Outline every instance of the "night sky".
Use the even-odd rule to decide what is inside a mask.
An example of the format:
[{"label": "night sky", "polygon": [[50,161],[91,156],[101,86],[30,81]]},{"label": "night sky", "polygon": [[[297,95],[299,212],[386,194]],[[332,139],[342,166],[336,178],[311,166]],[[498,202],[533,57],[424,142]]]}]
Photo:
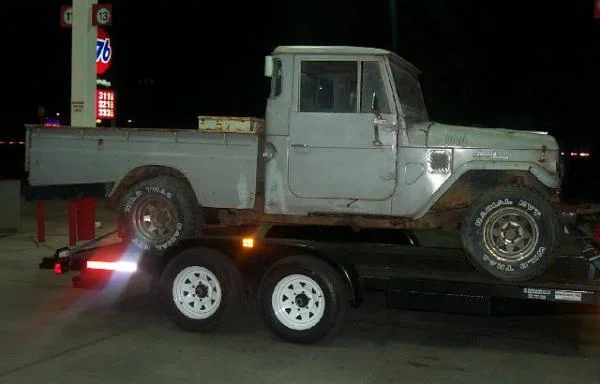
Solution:
[{"label": "night sky", "polygon": [[[600,129],[600,20],[594,19],[593,0],[525,1],[396,0],[393,14],[393,0],[362,0],[329,1],[297,0],[252,2],[208,1],[149,1],[113,0],[114,24],[110,29],[114,54],[110,77],[118,93],[117,126],[123,126],[132,118],[134,126],[195,128],[198,114],[263,115],[268,81],[262,76],[263,56],[279,45],[358,45],[392,49],[423,71],[421,81],[431,119],[439,122],[550,131],[562,142],[573,146],[597,136]],[[23,137],[23,123],[37,123],[37,106],[45,106],[49,115],[58,112],[64,115],[69,112],[70,31],[59,28],[59,6],[65,2],[45,0],[31,3],[7,2],[8,13],[17,16],[4,18],[3,55],[11,105],[6,110],[8,126],[0,137]]]}]

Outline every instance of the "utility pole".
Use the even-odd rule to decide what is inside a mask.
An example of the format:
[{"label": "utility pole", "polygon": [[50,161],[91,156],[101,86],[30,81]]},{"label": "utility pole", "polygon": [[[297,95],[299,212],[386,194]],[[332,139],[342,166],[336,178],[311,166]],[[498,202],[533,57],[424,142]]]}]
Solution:
[{"label": "utility pole", "polygon": [[71,65],[71,125],[81,127],[96,127],[95,103],[96,91],[96,52],[97,28],[92,23],[92,9],[97,0],[72,0],[72,42]]}]

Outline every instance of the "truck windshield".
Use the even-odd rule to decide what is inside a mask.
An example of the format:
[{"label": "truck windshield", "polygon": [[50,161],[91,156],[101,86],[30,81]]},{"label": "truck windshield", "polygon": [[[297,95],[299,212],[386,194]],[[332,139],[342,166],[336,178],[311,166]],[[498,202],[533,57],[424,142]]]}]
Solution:
[{"label": "truck windshield", "polygon": [[398,96],[406,119],[414,122],[427,121],[428,119],[426,108],[422,96],[418,80],[417,78],[396,63],[390,60],[390,64]]}]

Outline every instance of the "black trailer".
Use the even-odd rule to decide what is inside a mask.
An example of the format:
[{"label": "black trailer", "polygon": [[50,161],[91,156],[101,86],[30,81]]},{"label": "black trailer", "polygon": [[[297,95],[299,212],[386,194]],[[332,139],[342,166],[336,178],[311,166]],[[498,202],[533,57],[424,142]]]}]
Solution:
[{"label": "black trailer", "polygon": [[163,254],[141,254],[124,242],[105,243],[115,233],[109,233],[95,240],[73,248],[59,248],[53,256],[44,258],[39,266],[44,269],[52,269],[59,275],[71,270],[80,271],[73,279],[75,287],[102,286],[110,276],[143,272],[153,276],[153,294],[159,295],[169,317],[182,328],[195,331],[205,331],[220,327],[232,317],[231,312],[241,307],[241,299],[255,299],[267,327],[282,339],[295,342],[315,342],[332,333],[341,324],[348,306],[359,306],[364,299],[364,290],[381,290],[385,292],[388,306],[467,313],[487,313],[494,299],[515,299],[600,305],[600,241],[567,221],[564,229],[581,241],[581,253],[560,257],[545,275],[533,281],[501,281],[484,275],[469,265],[461,248],[424,247],[411,230],[364,230],[357,232],[348,227],[284,226],[264,226],[206,233],[186,242]]}]

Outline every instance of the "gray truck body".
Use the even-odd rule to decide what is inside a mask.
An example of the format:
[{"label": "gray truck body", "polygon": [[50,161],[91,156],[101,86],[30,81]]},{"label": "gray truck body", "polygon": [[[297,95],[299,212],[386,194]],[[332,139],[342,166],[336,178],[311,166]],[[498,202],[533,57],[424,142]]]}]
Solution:
[{"label": "gray truck body", "polygon": [[[397,218],[412,220],[421,218],[429,212],[434,204],[470,171],[500,171],[526,174],[542,186],[551,189],[560,188],[559,149],[554,137],[543,133],[501,129],[452,126],[429,121],[420,93],[417,70],[398,56],[385,50],[350,47],[279,47],[271,54],[275,64],[272,93],[267,102],[264,124],[251,124],[252,129],[240,129],[220,124],[228,118],[207,117],[198,131],[193,130],[61,127],[57,128],[27,127],[26,162],[30,186],[40,186],[106,183],[108,196],[119,190],[120,183],[146,167],[165,167],[184,177],[194,190],[199,206],[232,210],[260,209],[262,215],[289,215],[301,218],[312,214],[357,215]],[[356,66],[355,90],[344,94],[344,82],[338,77],[339,71]],[[327,73],[310,72],[308,62],[317,67],[324,62],[343,63]],[[316,81],[318,92],[326,90],[327,101],[319,94],[304,94]],[[351,110],[340,103],[349,101]],[[265,195],[257,200],[258,191]],[[376,93],[376,106],[371,96]]]}]

